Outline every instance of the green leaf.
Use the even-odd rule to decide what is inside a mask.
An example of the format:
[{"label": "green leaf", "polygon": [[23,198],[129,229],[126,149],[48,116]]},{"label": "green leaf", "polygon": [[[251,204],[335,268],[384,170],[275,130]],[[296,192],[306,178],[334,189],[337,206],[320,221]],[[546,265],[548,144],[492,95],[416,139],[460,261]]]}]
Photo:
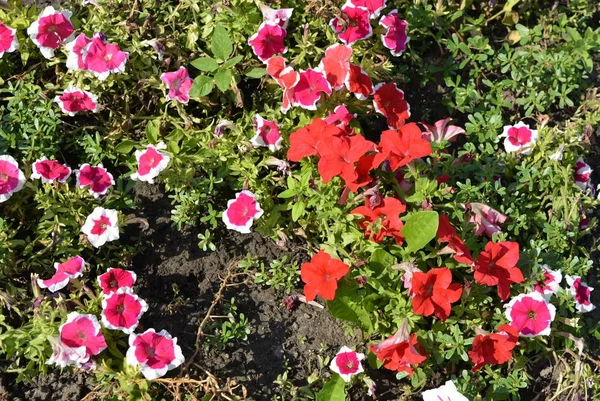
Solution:
[{"label": "green leaf", "polygon": [[279,194],[278,197],[284,199],[291,198],[296,196],[296,192],[294,189],[290,188],[289,188]]},{"label": "green leaf", "polygon": [[125,140],[121,142],[115,147],[115,151],[119,153],[127,154],[131,152],[131,151],[137,143],[137,142],[130,140]]},{"label": "green leaf", "polygon": [[243,59],[243,55],[239,55],[227,61],[223,64],[224,69],[225,68],[229,68],[228,69],[232,67],[238,63]]},{"label": "green leaf", "polygon": [[266,69],[264,68],[253,68],[251,69],[245,73],[245,75],[251,78],[260,78],[266,75],[267,73]]},{"label": "green leaf", "polygon": [[212,72],[218,69],[219,66],[216,60],[212,58],[208,57],[203,57],[193,60],[191,63],[191,65],[200,70],[206,72]]},{"label": "green leaf", "polygon": [[436,236],[439,222],[439,217],[437,212],[433,211],[421,211],[407,216],[402,219],[406,222],[405,223],[401,231],[407,242],[407,248],[409,252],[414,252],[423,248]]},{"label": "green leaf", "polygon": [[292,220],[295,222],[301,217],[304,215],[305,210],[305,206],[304,202],[295,202],[292,208]]},{"label": "green leaf", "polygon": [[216,73],[214,78],[215,80],[216,86],[223,92],[227,91],[230,87],[231,84],[232,74],[231,70],[226,69],[224,70],[220,70]]},{"label": "green leaf", "polygon": [[327,305],[330,312],[334,317],[354,323],[358,324],[367,334],[371,334],[374,329],[369,314],[362,305],[362,298],[359,294],[355,285],[349,283],[345,280],[343,280],[338,283],[338,288],[336,292],[335,299],[332,301],[327,301]]},{"label": "green leaf", "polygon": [[195,78],[192,86],[190,90],[190,98],[196,98],[208,95],[212,91],[213,85],[213,78],[204,75],[200,75]]},{"label": "green leaf", "polygon": [[345,383],[342,378],[338,374],[334,374],[331,378],[316,395],[316,401],[346,401],[346,396]]},{"label": "green leaf", "polygon": [[154,120],[149,121],[146,127],[146,135],[150,143],[154,144],[158,143],[158,138],[160,133],[160,129],[161,121],[158,119]]},{"label": "green leaf", "polygon": [[226,60],[230,56],[233,51],[233,46],[230,38],[226,29],[222,25],[217,25],[214,29],[212,38],[211,47],[214,56],[219,59]]},{"label": "green leaf", "polygon": [[381,249],[377,249],[372,255],[369,262],[369,266],[373,271],[375,273],[375,277],[379,277],[391,266],[395,264],[397,260],[394,256],[387,252]]}]

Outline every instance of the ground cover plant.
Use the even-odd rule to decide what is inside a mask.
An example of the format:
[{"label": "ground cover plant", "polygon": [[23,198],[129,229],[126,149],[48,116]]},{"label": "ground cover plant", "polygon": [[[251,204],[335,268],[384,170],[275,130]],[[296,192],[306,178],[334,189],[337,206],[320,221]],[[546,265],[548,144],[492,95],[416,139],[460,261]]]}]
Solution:
[{"label": "ground cover plant", "polygon": [[0,399],[170,400],[253,399],[286,400],[592,400],[600,396],[597,284],[597,137],[600,120],[600,7],[593,1],[395,1],[213,1],[85,0],[50,5],[9,0],[0,10],[0,306]]}]

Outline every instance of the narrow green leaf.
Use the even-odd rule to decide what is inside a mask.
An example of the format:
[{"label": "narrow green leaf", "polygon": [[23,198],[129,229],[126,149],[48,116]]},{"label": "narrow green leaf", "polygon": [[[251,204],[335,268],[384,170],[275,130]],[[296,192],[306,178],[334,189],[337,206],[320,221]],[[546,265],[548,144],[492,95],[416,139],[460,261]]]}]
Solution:
[{"label": "narrow green leaf", "polygon": [[190,98],[196,98],[208,95],[212,91],[213,85],[213,78],[203,75],[199,75],[201,76],[196,77],[190,90]]},{"label": "narrow green leaf", "polygon": [[338,374],[334,374],[330,380],[323,386],[322,390],[317,393],[316,397],[316,401],[346,401],[346,396],[345,383],[342,378]]},{"label": "narrow green leaf", "polygon": [[224,68],[228,68],[229,69],[238,63],[243,59],[243,55],[239,55],[235,57],[226,61],[223,65]]},{"label": "narrow green leaf", "polygon": [[231,70],[227,69],[222,69],[224,70],[219,70],[215,75],[215,82],[217,87],[223,92],[227,91],[230,87],[231,84],[232,74]]},{"label": "narrow green leaf", "polygon": [[439,222],[439,217],[437,212],[433,211],[421,211],[407,216],[403,218],[405,223],[401,231],[407,242],[407,248],[410,252],[414,252],[423,248],[436,236]]},{"label": "narrow green leaf", "polygon": [[251,69],[245,73],[245,75],[251,78],[260,78],[266,75],[267,73],[266,69],[264,68],[253,68]]},{"label": "narrow green leaf", "polygon": [[292,220],[295,222],[301,217],[304,215],[305,210],[305,206],[304,202],[295,202],[292,208]]},{"label": "narrow green leaf", "polygon": [[214,29],[212,38],[211,47],[214,56],[219,59],[226,60],[230,56],[233,51],[233,46],[231,40],[227,31],[223,26],[217,25]]},{"label": "narrow green leaf", "polygon": [[201,71],[208,72],[212,72],[219,68],[217,61],[212,58],[208,57],[203,57],[193,60],[190,64]]}]

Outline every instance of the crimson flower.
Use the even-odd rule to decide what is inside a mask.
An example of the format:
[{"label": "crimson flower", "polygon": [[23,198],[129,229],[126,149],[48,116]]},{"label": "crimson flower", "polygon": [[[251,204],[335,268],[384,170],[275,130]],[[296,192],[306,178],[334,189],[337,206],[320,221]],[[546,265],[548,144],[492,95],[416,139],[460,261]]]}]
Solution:
[{"label": "crimson flower", "polygon": [[389,129],[398,129],[404,125],[406,120],[410,117],[410,106],[404,97],[404,92],[397,87],[395,83],[380,83],[374,87],[374,107],[377,112],[383,115],[387,118]]},{"label": "crimson flower", "polygon": [[516,242],[500,242],[498,243],[488,242],[483,250],[479,255],[475,268],[474,278],[479,285],[498,286],[498,294],[504,302],[510,297],[510,285],[514,283],[520,283],[524,281],[524,277],[520,269],[516,266],[519,259],[519,244]]},{"label": "crimson flower", "polygon": [[73,12],[66,10],[57,11],[51,6],[47,6],[34,22],[28,27],[27,32],[31,39],[36,45],[45,58],[53,58],[55,50],[59,48],[64,42],[69,42],[72,37],[74,32],[74,28],[70,20]]},{"label": "crimson flower", "polygon": [[374,93],[374,86],[372,81],[367,72],[362,69],[359,65],[350,64],[349,73],[345,82],[345,85],[348,90],[349,91],[354,94],[356,98],[360,100],[364,100]]},{"label": "crimson flower", "polygon": [[408,373],[408,377],[412,377],[413,371],[412,365],[418,365],[427,359],[425,349],[419,343],[415,334],[410,334],[409,339],[405,339],[397,333],[379,344],[370,344],[370,350],[377,356],[378,360],[382,361],[385,368],[393,371],[404,372]]},{"label": "crimson flower", "polygon": [[412,279],[412,302],[413,312],[425,316],[429,316],[435,314],[440,320],[444,321],[449,317],[451,310],[451,304],[459,300],[462,293],[462,286],[456,283],[452,284],[452,272],[446,267],[432,269],[425,273],[421,272],[414,272]]},{"label": "crimson flower", "polygon": [[478,334],[473,341],[472,350],[468,352],[469,358],[475,365],[471,371],[477,371],[485,365],[495,365],[504,364],[512,358],[512,352],[516,345],[519,335],[519,330],[507,324],[503,324],[498,329],[498,333],[490,334]]},{"label": "crimson flower", "polygon": [[142,373],[147,380],[152,380],[165,375],[167,371],[175,368],[182,364],[185,360],[182,353],[181,348],[177,343],[177,337],[173,338],[167,331],[163,330],[157,333],[154,329],[149,329],[140,334],[131,333],[129,337],[129,348],[126,354],[127,363],[132,366],[139,366]]},{"label": "crimson flower", "polygon": [[10,53],[15,51],[19,48],[19,44],[18,39],[16,33],[16,29],[9,27],[0,22],[0,59],[6,53]]},{"label": "crimson flower", "polygon": [[[391,197],[383,198],[377,206],[371,207],[370,197],[365,198],[365,205],[356,208],[349,213],[356,214],[364,216],[364,219],[359,222],[359,226],[365,231],[365,236],[375,242],[380,243],[384,237],[393,237],[398,245],[402,245],[404,236],[401,233],[403,225],[400,215],[406,211],[405,205],[398,199]],[[379,220],[381,229],[376,232],[373,231],[373,224]]]},{"label": "crimson flower", "polygon": [[327,138],[336,135],[343,135],[344,133],[340,128],[332,124],[327,123],[326,121],[320,118],[315,118],[310,124],[297,130],[290,135],[290,147],[287,154],[288,160],[296,162],[300,161],[304,157],[316,155],[319,153],[318,148],[320,143],[323,138]]},{"label": "crimson flower", "polygon": [[416,123],[410,123],[401,127],[399,131],[389,130],[383,132],[381,138],[379,145],[379,152],[376,157],[374,163],[377,167],[385,160],[389,160],[391,170],[394,171],[415,159],[427,156],[433,152],[430,143],[421,137],[421,132]]},{"label": "crimson flower", "polygon": [[98,103],[98,96],[87,91],[77,88],[71,86],[64,91],[62,95],[58,95],[53,99],[59,106],[61,108],[62,112],[70,116],[73,116],[78,113],[87,111],[96,112],[99,110]]},{"label": "crimson flower", "polygon": [[[457,262],[472,265],[474,261],[469,250],[450,223],[448,216],[443,215],[439,215],[439,222],[437,234],[436,234],[439,241],[448,243],[447,249],[453,253],[453,257]],[[443,249],[440,253],[446,253]]]},{"label": "crimson flower", "polygon": [[367,140],[361,135],[353,136],[333,136],[329,137],[324,141],[320,141],[318,151],[321,157],[318,164],[318,169],[324,183],[329,182],[334,176],[341,176],[347,184],[353,182],[358,178],[358,174],[355,168],[355,163],[368,152],[375,150],[375,144]]},{"label": "crimson flower", "polygon": [[389,14],[381,18],[380,23],[387,30],[386,33],[381,35],[383,45],[390,50],[392,55],[398,57],[406,50],[407,44],[411,38],[406,34],[406,30],[409,24],[404,20],[400,19],[398,15],[398,10],[392,10]]},{"label": "crimson flower", "polygon": [[304,288],[305,296],[308,302],[313,301],[318,294],[326,300],[334,300],[337,287],[337,281],[346,275],[349,270],[349,266],[340,260],[334,259],[324,250],[320,250],[317,254],[313,256],[310,262],[304,263],[301,267],[301,279],[305,284]]}]

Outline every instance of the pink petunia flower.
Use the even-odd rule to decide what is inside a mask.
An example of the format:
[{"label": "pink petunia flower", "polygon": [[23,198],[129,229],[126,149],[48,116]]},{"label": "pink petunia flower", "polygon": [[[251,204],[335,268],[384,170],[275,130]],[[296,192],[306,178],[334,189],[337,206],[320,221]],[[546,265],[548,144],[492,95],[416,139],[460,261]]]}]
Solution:
[{"label": "pink petunia flower", "polygon": [[180,67],[176,72],[166,72],[162,74],[160,78],[167,86],[169,90],[167,97],[169,101],[174,99],[185,104],[189,102],[189,94],[193,81],[189,76],[188,71],[185,67]]},{"label": "pink petunia flower", "polygon": [[406,50],[407,44],[410,40],[410,38],[406,33],[408,25],[406,21],[399,18],[397,9],[395,9],[380,19],[380,25],[387,29],[386,33],[381,35],[381,39],[384,46],[389,49],[393,56],[398,57]]},{"label": "pink petunia flower", "polygon": [[325,55],[319,65],[319,69],[323,71],[333,90],[339,90],[343,88],[350,72],[350,61],[353,51],[351,47],[337,43],[325,49]]},{"label": "pink petunia flower", "polygon": [[279,127],[275,121],[266,120],[256,113],[253,123],[255,127],[255,136],[251,138],[251,142],[256,148],[261,146],[268,147],[272,152],[279,150],[281,147],[282,138],[279,131]]},{"label": "pink petunia flower", "polygon": [[455,142],[458,135],[466,133],[464,129],[460,127],[452,125],[448,125],[453,118],[449,117],[443,120],[439,120],[433,125],[425,123],[421,123],[426,127],[426,131],[422,133],[422,137],[430,142],[442,143],[442,141]]},{"label": "pink petunia flower", "polygon": [[48,59],[54,57],[54,51],[60,47],[64,43],[71,41],[73,39],[74,28],[70,20],[73,12],[66,10],[57,11],[52,6],[48,6],[43,11],[27,30],[27,32],[31,39],[38,47],[43,56]]},{"label": "pink petunia flower", "polygon": [[26,180],[24,173],[19,169],[18,164],[15,159],[8,155],[0,155],[0,203],[7,201],[11,197],[13,193],[20,191],[23,187]]},{"label": "pink petunia flower", "polygon": [[91,93],[75,87],[70,87],[64,90],[62,95],[54,97],[54,100],[65,114],[72,116],[80,112],[90,111],[95,113],[99,110],[98,105],[98,96]]},{"label": "pink petunia flower", "polygon": [[475,235],[478,236],[484,233],[491,238],[494,233],[502,231],[499,225],[504,223],[508,217],[489,206],[485,204],[472,202],[465,205],[465,209],[469,210],[473,213],[468,222],[475,223]]},{"label": "pink petunia flower", "polygon": [[257,33],[253,35],[249,38],[248,42],[251,47],[253,52],[261,61],[265,62],[273,56],[279,53],[287,53],[287,48],[284,44],[284,40],[287,34],[286,30],[277,24],[275,24],[268,22],[263,22],[260,26]]},{"label": "pink petunia flower", "polygon": [[103,245],[107,242],[113,241],[119,239],[118,212],[115,210],[109,209],[105,209],[101,207],[96,207],[92,213],[86,218],[86,221],[80,231],[87,235],[87,239],[93,246],[97,248]]},{"label": "pink petunia flower", "polygon": [[538,139],[538,131],[530,129],[528,125],[520,122],[512,126],[504,126],[503,131],[499,138],[505,137],[504,144],[506,152],[514,152],[525,155],[531,154],[532,151]]},{"label": "pink petunia flower", "polygon": [[437,388],[432,389],[425,391],[421,394],[423,401],[468,401],[470,400],[458,391],[455,385],[452,381],[448,380],[445,384]]},{"label": "pink petunia flower", "polygon": [[550,297],[550,296],[557,293],[561,289],[560,284],[562,280],[562,274],[559,270],[555,271],[549,269],[548,265],[545,264],[541,266],[543,271],[544,277],[542,280],[538,280],[534,286],[534,291],[543,295],[547,301]]},{"label": "pink petunia flower", "polygon": [[249,191],[244,190],[236,194],[236,198],[228,201],[227,206],[227,210],[223,212],[222,219],[228,229],[237,231],[241,233],[250,233],[250,228],[255,220],[261,217],[264,213],[256,199],[256,195]]},{"label": "pink petunia flower", "polygon": [[521,294],[513,298],[508,304],[504,305],[506,318],[510,321],[510,325],[518,330],[523,337],[533,337],[543,335],[550,335],[551,330],[550,326],[555,317],[556,309],[554,305],[548,303],[544,297],[539,292],[534,292],[529,294]]},{"label": "pink petunia flower", "polygon": [[18,39],[16,35],[16,29],[11,28],[7,26],[0,22],[0,57],[1,59],[5,53],[11,53],[15,51],[19,48],[19,44]]},{"label": "pink petunia flower", "polygon": [[314,69],[309,68],[309,69],[300,72],[300,79],[294,88],[293,101],[293,105],[309,110],[316,110],[322,93],[329,95],[332,93],[332,88],[323,71],[318,68]]},{"label": "pink petunia flower", "polygon": [[84,259],[79,256],[75,256],[62,263],[54,263],[55,273],[49,280],[37,279],[37,283],[40,288],[47,288],[49,291],[54,292],[58,291],[66,286],[70,280],[82,276],[85,263]]},{"label": "pink petunia flower", "polygon": [[394,83],[380,83],[374,87],[374,98],[373,102],[375,111],[385,116],[387,120],[389,129],[399,130],[410,116],[410,105],[405,99],[404,92]]},{"label": "pink petunia flower", "polygon": [[575,166],[575,170],[574,179],[575,183],[580,189],[585,190],[591,186],[591,175],[593,170],[591,168],[588,164],[584,162],[583,158],[579,157],[577,161]]},{"label": "pink petunia flower", "polygon": [[139,365],[142,373],[146,379],[151,380],[164,376],[168,370],[172,370],[182,364],[185,360],[180,348],[177,344],[177,338],[173,338],[167,331],[163,330],[158,333],[153,329],[149,329],[141,334],[130,333],[129,342],[130,347],[126,354],[126,359],[129,365],[135,366]]},{"label": "pink petunia flower", "polygon": [[41,179],[42,183],[51,183],[55,182],[64,183],[70,176],[72,171],[69,167],[54,160],[49,160],[45,157],[42,157],[34,162],[32,168],[32,173],[30,177],[32,179]]},{"label": "pink petunia flower", "polygon": [[147,303],[132,292],[131,288],[123,287],[112,293],[102,299],[102,323],[106,328],[114,330],[120,330],[127,334],[132,333],[138,325],[141,317],[148,309]]},{"label": "pink petunia flower", "polygon": [[137,278],[135,272],[118,268],[109,268],[107,272],[97,277],[98,283],[102,290],[102,294],[105,296],[113,293],[122,288],[132,288]]},{"label": "pink petunia flower", "polygon": [[365,100],[374,93],[374,86],[372,81],[367,72],[362,69],[359,65],[350,64],[349,74],[345,82],[345,85],[348,90],[349,91],[354,94],[357,99],[361,100]]},{"label": "pink petunia flower", "polygon": [[350,382],[352,376],[363,372],[363,368],[360,361],[365,358],[364,354],[355,352],[346,346],[343,346],[330,363],[330,369],[337,373],[346,382]]},{"label": "pink petunia flower", "polygon": [[84,61],[87,66],[87,70],[94,74],[98,79],[102,81],[106,80],[111,73],[123,73],[125,70],[125,65],[130,54],[121,50],[118,44],[107,43],[104,39],[104,35],[94,35],[92,40],[87,46]]},{"label": "pink petunia flower", "polygon": [[77,185],[81,188],[89,187],[89,191],[95,198],[99,198],[105,195],[110,187],[115,184],[112,174],[108,173],[106,169],[101,164],[95,167],[90,166],[90,165],[86,163],[81,166],[79,170],[75,170],[75,173],[77,181]]},{"label": "pink petunia flower", "polygon": [[366,8],[369,12],[371,20],[379,17],[380,13],[386,6],[386,0],[349,0],[349,3],[357,7],[362,7]]},{"label": "pink petunia flower", "polygon": [[131,175],[131,180],[139,180],[153,184],[155,179],[168,165],[170,161],[170,156],[160,151],[166,149],[167,147],[165,143],[161,141],[158,145],[148,145],[145,150],[136,150],[135,155],[138,165],[137,172]]},{"label": "pink petunia flower", "polygon": [[368,9],[364,7],[356,7],[350,2],[346,2],[342,9],[343,17],[337,17],[332,19],[329,24],[338,35],[338,38],[345,44],[350,46],[357,41],[369,38],[373,33],[371,24],[370,23],[370,13]]},{"label": "pink petunia flower", "polygon": [[567,293],[573,296],[575,301],[576,309],[578,313],[584,313],[592,311],[596,308],[591,302],[591,292],[594,288],[590,287],[585,283],[581,281],[581,277],[575,276],[566,275],[565,279],[569,287],[567,290]]},{"label": "pink petunia flower", "polygon": [[97,355],[108,347],[101,331],[101,327],[95,315],[87,314],[80,314],[77,312],[72,312],[67,316],[67,320],[59,329],[61,343],[68,347],[73,348],[85,347],[85,357],[78,362],[82,363],[87,362],[91,356]]},{"label": "pink petunia flower", "polygon": [[265,22],[280,26],[285,30],[293,13],[294,8],[274,9],[264,4],[260,4],[259,6]]},{"label": "pink petunia flower", "polygon": [[84,71],[88,68],[85,59],[87,56],[87,50],[88,46],[92,41],[92,39],[87,37],[84,33],[77,35],[76,39],[70,42],[65,45],[65,49],[69,52],[67,57],[66,66],[69,69],[77,71]]},{"label": "pink petunia flower", "polygon": [[64,368],[71,365],[76,366],[81,366],[90,358],[86,356],[86,346],[72,347],[67,346],[61,341],[59,337],[48,337],[52,347],[53,353],[46,364],[54,364],[60,368]]},{"label": "pink petunia flower", "polygon": [[345,103],[340,105],[336,106],[333,112],[328,111],[329,116],[323,120],[328,124],[332,124],[349,133],[350,133],[349,124],[358,115],[350,113]]}]

